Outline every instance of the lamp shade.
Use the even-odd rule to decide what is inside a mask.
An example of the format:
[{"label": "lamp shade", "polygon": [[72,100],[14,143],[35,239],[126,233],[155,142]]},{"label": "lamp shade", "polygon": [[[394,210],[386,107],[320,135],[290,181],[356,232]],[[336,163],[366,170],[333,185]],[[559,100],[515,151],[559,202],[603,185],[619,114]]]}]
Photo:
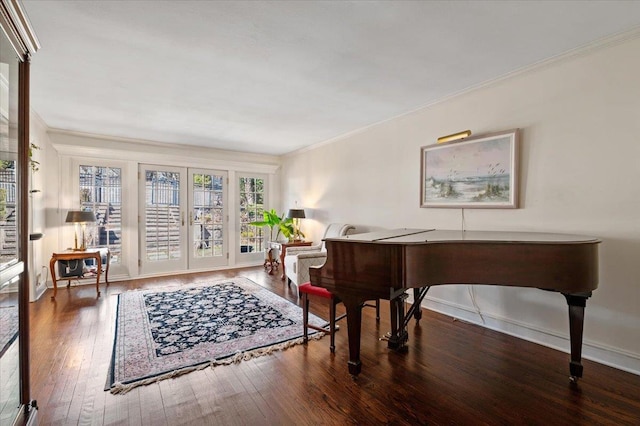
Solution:
[{"label": "lamp shade", "polygon": [[65,222],[68,223],[78,223],[95,222],[96,220],[94,213],[90,211],[71,210],[67,214]]},{"label": "lamp shade", "polygon": [[289,209],[287,217],[289,218],[300,219],[305,218],[305,214],[304,209]]}]

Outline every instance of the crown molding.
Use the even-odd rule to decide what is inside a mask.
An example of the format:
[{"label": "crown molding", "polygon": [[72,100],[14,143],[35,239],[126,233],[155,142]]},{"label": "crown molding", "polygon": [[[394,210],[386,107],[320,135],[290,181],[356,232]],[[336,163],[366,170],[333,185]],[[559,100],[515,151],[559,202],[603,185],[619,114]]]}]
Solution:
[{"label": "crown molding", "polygon": [[0,0],[0,25],[9,39],[18,56],[22,59],[36,52],[40,48],[40,44],[27,16],[18,0]]},{"label": "crown molding", "polygon": [[53,146],[59,154],[74,157],[86,157],[125,161],[134,161],[140,163],[156,163],[180,166],[255,172],[273,174],[280,168],[280,158],[275,156],[223,150],[189,145],[169,144],[142,140],[107,136],[49,128],[47,133]]}]

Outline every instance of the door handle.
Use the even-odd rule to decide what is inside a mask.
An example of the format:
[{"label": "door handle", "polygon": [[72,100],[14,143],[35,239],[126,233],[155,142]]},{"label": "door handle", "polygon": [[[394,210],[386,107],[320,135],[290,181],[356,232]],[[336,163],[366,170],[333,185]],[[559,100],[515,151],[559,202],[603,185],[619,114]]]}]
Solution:
[{"label": "door handle", "polygon": [[185,211],[181,212],[181,223],[183,227],[185,225],[185,221],[184,212]]},{"label": "door handle", "polygon": [[193,226],[193,212],[190,212],[189,215],[190,226]]}]

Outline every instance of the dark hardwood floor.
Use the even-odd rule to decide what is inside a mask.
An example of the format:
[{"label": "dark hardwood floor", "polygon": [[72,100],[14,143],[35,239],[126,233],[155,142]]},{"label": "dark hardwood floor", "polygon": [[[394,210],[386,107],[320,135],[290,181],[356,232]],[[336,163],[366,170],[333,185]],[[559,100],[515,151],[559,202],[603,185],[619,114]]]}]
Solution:
[{"label": "dark hardwood floor", "polygon": [[[296,295],[277,276],[268,276],[261,267],[111,283],[98,299],[93,285],[59,288],[56,302],[50,300],[51,290],[30,306],[31,332],[31,394],[38,401],[40,425],[292,425],[383,424],[406,425],[558,424],[575,425],[640,425],[640,377],[589,361],[584,361],[584,377],[577,386],[570,385],[568,378],[568,355],[564,353],[425,310],[418,326],[410,322],[408,353],[393,353],[379,337],[389,330],[388,302],[382,301],[381,323],[376,323],[373,309],[365,309],[363,316],[362,358],[363,371],[355,381],[347,372],[348,347],[345,323],[336,335],[336,354],[330,354],[328,337],[266,356],[231,365],[207,369],[137,388],[124,395],[112,395],[104,389],[113,343],[117,294],[128,290],[238,276],[244,276],[290,300],[297,301]],[[314,298],[311,303],[312,312],[327,319],[328,305]]]}]

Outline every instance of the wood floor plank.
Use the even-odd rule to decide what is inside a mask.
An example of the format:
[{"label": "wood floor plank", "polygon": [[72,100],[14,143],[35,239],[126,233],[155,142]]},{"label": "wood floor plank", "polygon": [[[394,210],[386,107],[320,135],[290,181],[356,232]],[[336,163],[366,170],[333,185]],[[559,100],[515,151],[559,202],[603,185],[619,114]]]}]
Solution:
[{"label": "wood floor plank", "polygon": [[[170,424],[167,418],[160,389],[160,386],[157,382],[146,386],[138,388],[138,402],[140,406],[141,420],[143,425],[149,425],[168,426]],[[105,394],[111,396],[107,391]]]},{"label": "wood floor plank", "polygon": [[[114,282],[97,299],[92,285],[61,288],[54,303],[48,293],[30,306],[31,334],[31,396],[38,401],[40,425],[303,425],[386,424],[405,425],[428,424],[524,424],[531,425],[566,424],[640,425],[640,377],[590,361],[584,360],[584,377],[577,386],[570,385],[567,378],[568,354],[425,310],[421,322],[410,321],[408,351],[400,353],[388,350],[386,342],[379,339],[390,327],[388,302],[382,301],[381,321],[376,322],[372,308],[363,310],[362,351],[363,372],[355,381],[347,372],[348,347],[345,321],[336,335],[336,354],[330,354],[328,337],[233,365],[210,368],[137,388],[124,395],[113,395],[103,390],[112,353],[118,293],[135,289],[148,289],[243,276],[298,304],[295,286],[289,287],[277,276],[267,275],[261,267]],[[323,300],[312,300],[311,312],[327,319],[329,305]]]}]

